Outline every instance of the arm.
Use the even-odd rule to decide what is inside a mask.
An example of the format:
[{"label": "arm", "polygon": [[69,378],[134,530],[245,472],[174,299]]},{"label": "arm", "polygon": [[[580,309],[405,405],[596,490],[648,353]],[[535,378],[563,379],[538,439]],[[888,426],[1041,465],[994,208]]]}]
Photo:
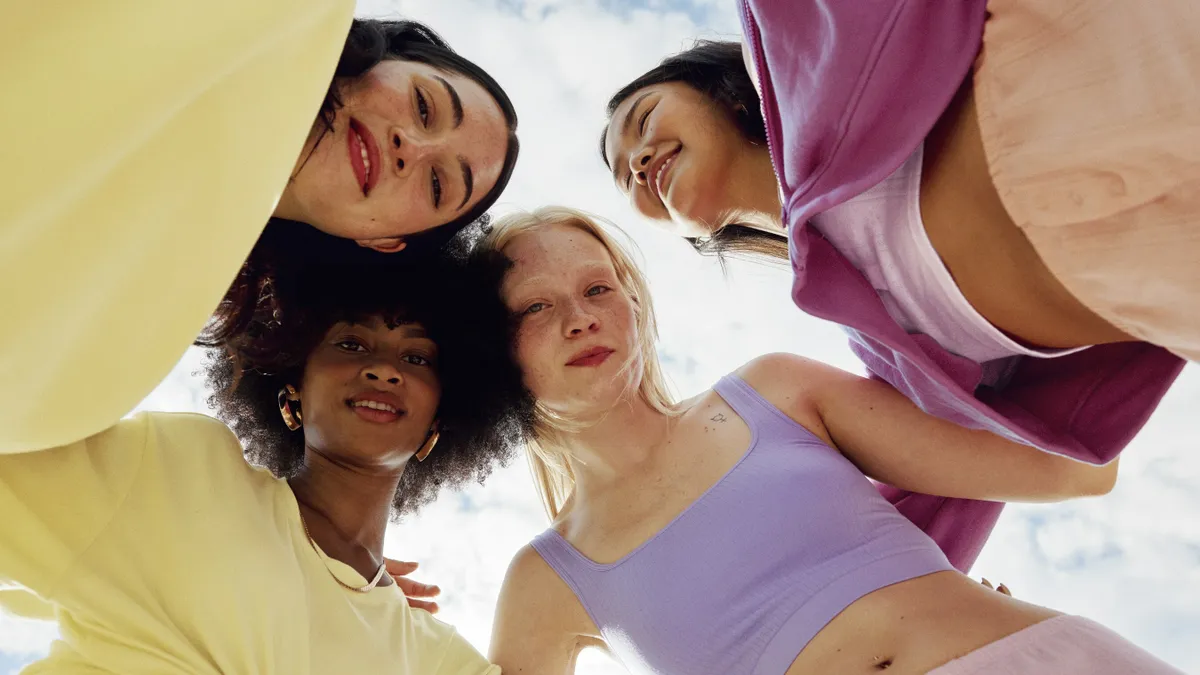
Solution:
[{"label": "arm", "polygon": [[517,553],[509,567],[499,597],[492,634],[490,658],[507,675],[573,675],[578,654],[586,647],[606,647],[594,624],[570,589],[531,546],[525,546]]},{"label": "arm", "polygon": [[95,541],[112,521],[132,489],[136,478],[143,465],[147,435],[146,415],[119,423],[101,434],[69,445],[33,453],[0,456],[0,543],[0,588],[7,588],[0,596],[0,603],[15,613],[26,615],[37,608],[23,589],[28,589],[47,601],[57,602],[59,586],[81,554]]},{"label": "arm", "polygon": [[[162,380],[203,326],[263,228],[296,161],[330,81],[355,8],[352,0],[219,0],[153,3],[118,0],[99,3],[28,2],[6,8],[0,30],[5,57],[0,62],[0,87],[7,103],[0,107],[0,126],[22,130],[7,137],[0,160],[0,286],[4,295],[4,326],[0,333],[0,454],[64,446],[97,433],[118,421]],[[99,396],[80,388],[104,384]]]},{"label": "arm", "polygon": [[923,412],[891,386],[792,355],[770,355],[753,364],[756,372],[775,372],[774,378],[796,391],[776,393],[786,401],[781,407],[804,425],[803,419],[812,420],[826,439],[869,477],[905,490],[943,496],[992,501],[1051,502],[1081,496],[1106,494],[1114,487],[1118,462],[1095,466],[1045,452],[984,431],[968,429]]}]

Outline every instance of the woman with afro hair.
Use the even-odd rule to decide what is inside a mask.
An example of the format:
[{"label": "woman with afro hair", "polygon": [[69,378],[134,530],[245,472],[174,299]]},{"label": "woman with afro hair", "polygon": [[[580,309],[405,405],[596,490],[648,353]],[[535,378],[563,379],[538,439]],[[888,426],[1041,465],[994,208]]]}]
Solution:
[{"label": "woman with afro hair", "polygon": [[[431,502],[441,490],[480,481],[511,456],[533,407],[506,348],[510,319],[495,294],[494,273],[477,266],[468,271],[443,258],[402,267],[303,262],[261,276],[252,318],[235,337],[207,340],[212,347],[204,369],[218,420],[198,414],[140,413],[84,440],[39,452],[0,456],[0,586],[18,584],[52,605],[62,634],[36,672],[273,673],[390,673],[478,675],[499,673],[450,627],[408,603],[381,558],[387,522]],[[93,383],[81,382],[78,405],[89,406]]]}]

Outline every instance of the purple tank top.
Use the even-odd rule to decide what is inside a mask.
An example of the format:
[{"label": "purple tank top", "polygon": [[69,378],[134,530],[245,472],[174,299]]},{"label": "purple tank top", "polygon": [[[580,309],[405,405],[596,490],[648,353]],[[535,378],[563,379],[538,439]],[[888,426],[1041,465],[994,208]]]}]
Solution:
[{"label": "purple tank top", "polygon": [[632,673],[662,675],[718,673],[725,675],[782,675],[809,641],[833,618],[860,597],[886,586],[934,572],[953,569],[937,545],[886,501],[864,475],[842,455],[772,405],[736,375],[728,375],[713,388],[747,424],[752,435],[748,450],[732,469],[658,533],[615,563],[597,564],[582,555],[552,528],[537,537],[531,544],[569,586],[601,632],[613,655]]}]

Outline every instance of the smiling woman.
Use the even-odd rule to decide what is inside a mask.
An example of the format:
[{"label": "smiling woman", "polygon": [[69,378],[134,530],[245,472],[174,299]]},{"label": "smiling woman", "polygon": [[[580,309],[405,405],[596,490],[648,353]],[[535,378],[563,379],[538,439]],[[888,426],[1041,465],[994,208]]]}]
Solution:
[{"label": "smiling woman", "polygon": [[[429,28],[414,22],[355,19],[338,65],[336,75],[292,176],[272,216],[213,316],[200,345],[212,346],[248,327],[268,278],[280,268],[310,261],[402,265],[439,251],[465,226],[484,218],[510,179],[519,149],[516,112],[504,91],[485,71],[456,53]],[[378,254],[402,252],[404,257],[389,261]]]},{"label": "smiling woman", "polygon": [[[261,306],[248,330],[213,355],[205,368],[218,416],[235,430],[203,415],[142,412],[84,440],[39,452],[0,456],[0,581],[0,587],[26,589],[52,608],[62,635],[37,672],[271,673],[385,672],[402,674],[493,675],[498,672],[451,628],[408,602],[382,563],[383,538],[389,519],[413,512],[445,488],[483,480],[495,465],[511,457],[528,401],[505,344],[509,317],[484,269],[478,276],[448,263],[426,261],[400,272],[386,267],[313,266],[271,279],[274,292]],[[0,593],[0,609],[27,609],[30,593]]]},{"label": "smiling woman", "polygon": [[306,223],[322,231],[382,252],[395,252],[412,245],[441,243],[464,225],[477,219],[493,204],[511,177],[519,147],[516,136],[517,116],[509,98],[490,75],[455,52],[430,29],[415,22],[356,19],[319,118],[274,213],[276,219]]}]

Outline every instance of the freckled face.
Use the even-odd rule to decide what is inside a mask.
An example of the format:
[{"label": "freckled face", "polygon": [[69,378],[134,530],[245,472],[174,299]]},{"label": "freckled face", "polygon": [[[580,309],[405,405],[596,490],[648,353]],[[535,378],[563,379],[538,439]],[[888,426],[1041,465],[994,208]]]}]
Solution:
[{"label": "freckled face", "polygon": [[587,419],[608,410],[635,388],[642,375],[634,299],[620,282],[608,252],[600,241],[586,232],[570,225],[545,225],[515,237],[503,250],[515,264],[506,276],[502,290],[506,306],[520,318],[515,350],[527,386],[542,405],[572,419]]}]

